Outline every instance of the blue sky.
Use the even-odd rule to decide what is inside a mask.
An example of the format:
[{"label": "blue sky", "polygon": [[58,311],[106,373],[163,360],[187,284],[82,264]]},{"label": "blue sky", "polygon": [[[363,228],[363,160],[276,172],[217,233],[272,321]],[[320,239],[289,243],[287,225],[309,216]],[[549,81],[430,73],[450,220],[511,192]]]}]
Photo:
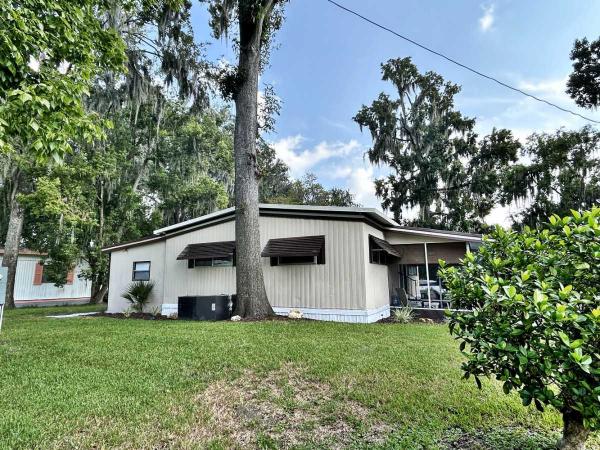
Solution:
[{"label": "blue sky", "polygon": [[[457,99],[457,107],[465,115],[477,118],[479,135],[489,134],[493,127],[511,129],[520,139],[535,131],[550,131],[560,127],[575,128],[583,125],[584,121],[514,93],[451,64],[338,9],[324,0],[291,0],[286,9],[286,21],[277,36],[279,48],[273,51],[270,66],[262,76],[262,81],[272,84],[283,103],[275,134],[268,136],[280,157],[290,166],[293,176],[299,177],[306,171],[313,171],[324,185],[347,187],[356,195],[356,200],[364,206],[380,207],[374,195],[372,179],[386,172],[385,168],[371,166],[362,158],[370,143],[369,133],[362,133],[352,119],[362,104],[370,104],[379,92],[390,89],[380,78],[380,64],[391,58],[410,56],[421,71],[433,70],[463,88]],[[571,68],[569,53],[574,39],[582,37],[597,38],[600,34],[600,2],[592,0],[562,1],[533,1],[501,0],[495,1],[337,0],[343,4],[394,30],[526,91],[600,120],[600,112],[580,110],[564,92],[564,85]],[[196,4],[193,14],[193,24],[198,40],[212,42],[207,51],[210,58],[236,60],[225,41],[214,41],[209,34],[204,6]],[[507,224],[507,215],[517,211],[517,206],[494,210],[488,221]]]}]

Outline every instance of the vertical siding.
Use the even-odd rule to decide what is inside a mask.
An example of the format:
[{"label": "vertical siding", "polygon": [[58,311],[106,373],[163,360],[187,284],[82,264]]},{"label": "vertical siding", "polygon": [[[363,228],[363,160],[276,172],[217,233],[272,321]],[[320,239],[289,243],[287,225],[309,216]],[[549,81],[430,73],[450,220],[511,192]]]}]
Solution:
[{"label": "vertical siding", "polygon": [[[90,298],[91,292],[91,284],[89,281],[79,278],[83,266],[79,264],[76,268],[73,283],[59,288],[52,283],[46,283],[38,285],[33,284],[36,264],[40,261],[39,257],[27,255],[22,255],[18,257],[15,287],[15,301],[20,302],[28,302],[36,303],[36,301],[45,300],[49,301],[54,300],[73,300],[78,299],[85,300]],[[2,261],[2,257],[0,255],[0,265]]]},{"label": "vertical siding", "polygon": [[[264,247],[269,239],[313,235],[325,235],[325,265],[270,266],[268,257],[262,259],[266,289],[271,304],[275,307],[358,309],[364,310],[366,306],[365,270],[364,264],[366,256],[362,247],[364,243],[364,231],[362,222],[310,219],[261,217],[261,246]],[[223,268],[203,267],[188,269],[186,261],[177,261],[177,257],[187,244],[231,240],[235,239],[235,221],[230,221],[172,237],[163,242],[112,252],[109,303],[109,311],[118,311],[128,306],[119,296],[131,279],[131,265],[134,260],[152,260],[151,278],[158,284],[157,262],[161,257],[160,245],[164,245],[163,253],[164,269],[162,295],[162,303],[175,304],[180,296],[197,295],[231,294],[236,292],[235,268]],[[160,290],[155,288],[157,295]]]},{"label": "vertical siding", "polygon": [[166,241],[165,256],[165,276],[164,303],[177,304],[179,296],[196,295],[200,296],[205,295],[232,294],[236,293],[235,267],[202,267],[188,269],[186,260],[177,260],[177,257],[187,245],[195,243],[225,241],[235,240],[235,223],[230,221],[170,238]]},{"label": "vertical siding", "polygon": [[269,239],[313,235],[325,235],[325,265],[270,266],[268,258],[263,258],[263,268],[267,293],[272,305],[276,307],[328,308],[349,309],[365,309],[365,273],[363,268],[362,235],[362,223],[345,221],[268,217],[261,217],[261,243],[263,247]]},{"label": "vertical siding", "polygon": [[[287,218],[261,217],[261,247],[265,246],[269,239],[313,235],[325,235],[325,253],[326,265],[303,265],[271,267],[268,258],[262,259],[267,294],[272,305],[276,307],[291,307],[364,309],[364,271],[357,266],[361,260],[360,240],[361,236],[361,223],[355,222]],[[235,268],[218,268],[206,267],[187,269],[187,261],[176,261],[177,256],[188,244],[229,240],[235,240],[235,221],[230,221],[168,239],[165,255],[165,303],[177,303],[177,297],[185,295],[201,295],[230,294],[236,292]]]},{"label": "vertical siding", "polygon": [[367,224],[363,224],[363,234],[362,239],[364,252],[363,259],[363,265],[366,273],[365,277],[366,281],[366,297],[367,309],[371,310],[389,304],[390,299],[389,292],[388,265],[370,264],[369,257],[369,234],[381,239],[385,239],[384,234],[380,231]]},{"label": "vertical siding", "polygon": [[151,300],[149,308],[158,307],[163,303],[164,293],[164,284],[165,274],[164,270],[165,252],[165,245],[164,241],[160,241],[142,246],[135,247],[111,253],[108,301],[108,312],[121,312],[130,307],[130,303],[121,296],[132,281],[132,275],[133,263],[136,261],[151,261],[150,274],[150,280],[155,283],[151,296]]}]

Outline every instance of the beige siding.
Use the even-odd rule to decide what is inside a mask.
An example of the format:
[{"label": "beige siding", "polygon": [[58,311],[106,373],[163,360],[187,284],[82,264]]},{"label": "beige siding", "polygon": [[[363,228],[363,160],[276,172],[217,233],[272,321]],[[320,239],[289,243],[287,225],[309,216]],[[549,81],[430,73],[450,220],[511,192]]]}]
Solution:
[{"label": "beige siding", "polygon": [[367,224],[363,224],[363,243],[362,247],[363,251],[363,265],[365,269],[365,277],[366,301],[367,309],[371,310],[389,304],[389,293],[388,270],[388,266],[370,263],[369,258],[369,234],[381,239],[385,238],[384,233]]},{"label": "beige siding", "polygon": [[[57,287],[52,283],[46,283],[38,285],[33,284],[36,264],[42,259],[38,256],[22,255],[18,257],[16,278],[15,283],[15,301],[34,304],[38,302],[43,304],[43,301],[54,301],[89,300],[91,289],[91,283],[79,277],[83,266],[79,265],[75,268],[75,273],[72,284],[67,284],[61,287]],[[0,256],[0,265],[2,262],[2,256]]]},{"label": "beige siding", "polygon": [[263,265],[268,296],[274,307],[332,308],[333,309],[365,309],[365,279],[362,244],[362,223],[345,221],[267,217],[261,217],[261,243],[263,247],[269,239],[300,236],[325,235],[325,265],[283,266],[270,267],[268,258],[263,258]]},{"label": "beige siding", "polygon": [[[265,246],[269,239],[291,237],[317,235],[325,235],[325,265],[270,266],[268,257],[262,259],[266,290],[272,306],[277,307],[364,309],[364,272],[361,268],[363,259],[361,245],[361,223],[355,222],[289,218],[261,217],[261,247]],[[230,221],[167,239],[166,267],[165,303],[177,303],[178,296],[189,295],[207,295],[235,293],[236,287],[235,276],[235,268],[214,268],[208,267],[188,269],[186,261],[176,261],[177,256],[188,244],[231,240],[235,238],[235,221]]]},{"label": "beige siding", "polygon": [[188,244],[235,240],[235,226],[234,221],[226,222],[170,238],[166,241],[165,264],[165,280],[164,303],[177,304],[179,296],[198,295],[196,296],[223,294],[234,294],[236,290],[235,268],[229,267],[203,267],[188,269],[186,260],[177,260],[177,257]]},{"label": "beige siding", "polygon": [[108,303],[108,312],[121,312],[130,307],[130,303],[121,296],[132,281],[133,263],[137,261],[151,261],[150,274],[150,278],[155,284],[151,296],[151,302],[148,308],[159,307],[163,302],[164,292],[163,288],[165,276],[164,272],[165,250],[165,241],[161,241],[140,246],[134,247],[112,253],[111,256],[109,286]]},{"label": "beige siding", "polygon": [[[365,233],[364,223],[347,221],[268,217],[262,216],[260,220],[261,232],[261,246],[264,247],[269,239],[313,235],[325,235],[325,265],[270,266],[268,257],[262,259],[263,269],[268,297],[273,307],[321,308],[336,309],[366,309],[365,264],[368,259],[368,252],[364,251]],[[231,240],[235,239],[235,224],[233,220],[175,236],[161,242],[113,252],[111,256],[111,267],[109,309],[113,311],[125,309],[127,305],[120,295],[131,281],[131,265],[138,260],[152,260],[152,278],[156,283],[154,295],[162,297],[162,304],[176,304],[179,296],[229,294],[236,292],[235,268],[217,268],[207,267],[188,269],[186,261],[177,261],[177,257],[187,244]],[[375,294],[371,303],[380,304],[380,294]],[[164,276],[157,270],[161,261],[164,261]],[[373,268],[379,278],[384,271],[382,267]],[[387,287],[387,272],[382,286]],[[164,281],[164,289],[158,278]]]}]

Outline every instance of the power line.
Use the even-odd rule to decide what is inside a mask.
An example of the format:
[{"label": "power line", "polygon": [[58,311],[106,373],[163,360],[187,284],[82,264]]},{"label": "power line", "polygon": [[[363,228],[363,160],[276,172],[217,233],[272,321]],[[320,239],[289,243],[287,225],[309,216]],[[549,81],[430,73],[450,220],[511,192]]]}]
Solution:
[{"label": "power line", "polygon": [[483,73],[456,60],[426,46],[422,44],[366,17],[357,12],[342,5],[333,0],[327,0],[328,2],[345,11],[373,25],[423,49],[444,59],[477,75],[492,81],[504,87],[540,102],[544,103],[559,110],[579,117],[585,120],[593,123],[600,124],[600,121],[590,118],[569,109],[560,106],[556,104],[536,96],[503,82],[492,76]]}]

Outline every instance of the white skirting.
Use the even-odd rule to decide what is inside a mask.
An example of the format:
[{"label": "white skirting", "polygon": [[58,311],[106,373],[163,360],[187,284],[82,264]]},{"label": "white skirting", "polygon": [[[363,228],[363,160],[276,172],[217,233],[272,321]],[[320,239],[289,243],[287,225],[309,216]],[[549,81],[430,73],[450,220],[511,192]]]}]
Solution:
[{"label": "white skirting", "polygon": [[[298,310],[302,312],[304,318],[327,321],[355,323],[372,323],[390,316],[390,305],[383,305],[381,307],[369,310],[341,309],[323,309],[303,308],[273,307],[274,312],[279,315],[287,316],[291,310]],[[177,315],[178,311],[178,304],[168,304],[164,303],[161,308],[161,314],[167,316]]]},{"label": "white skirting", "polygon": [[172,304],[164,303],[161,306],[161,314],[165,316],[171,316],[175,315],[175,317],[178,313],[178,304],[176,303]]},{"label": "white skirting", "polygon": [[369,310],[339,309],[323,309],[303,308],[273,307],[274,312],[278,315],[287,316],[291,310],[298,310],[302,312],[304,318],[327,321],[358,323],[372,323],[390,316],[390,305],[384,305],[378,308]]}]

